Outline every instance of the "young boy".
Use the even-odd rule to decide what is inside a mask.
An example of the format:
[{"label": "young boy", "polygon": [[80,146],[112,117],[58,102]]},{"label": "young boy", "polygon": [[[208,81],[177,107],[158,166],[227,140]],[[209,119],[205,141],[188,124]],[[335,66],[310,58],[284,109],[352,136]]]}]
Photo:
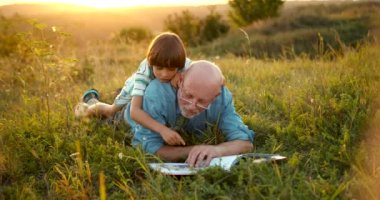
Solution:
[{"label": "young boy", "polygon": [[147,58],[142,61],[136,73],[135,73],[126,81],[124,86],[112,105],[98,101],[99,95],[97,91],[93,89],[86,91],[82,99],[83,103],[79,104],[75,110],[75,115],[77,118],[86,117],[98,117],[113,118],[116,112],[120,111],[129,103],[131,103],[130,112],[131,118],[136,122],[160,134],[166,143],[170,145],[185,145],[185,142],[181,136],[175,131],[156,121],[149,115],[142,110],[143,97],[145,89],[152,79],[157,79],[161,82],[170,82],[175,87],[177,88],[178,74],[187,69],[191,65],[191,60],[186,57],[186,52],[182,41],[177,34],[165,32],[155,37],[150,44],[147,53]]}]

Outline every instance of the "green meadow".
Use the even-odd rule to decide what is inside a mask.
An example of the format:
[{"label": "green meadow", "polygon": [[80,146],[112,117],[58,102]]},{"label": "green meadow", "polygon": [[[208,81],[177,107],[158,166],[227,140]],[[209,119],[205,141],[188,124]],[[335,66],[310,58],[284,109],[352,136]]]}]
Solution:
[{"label": "green meadow", "polygon": [[[205,170],[193,176],[168,176],[150,170],[147,164],[159,159],[131,146],[132,134],[128,126],[115,127],[96,119],[79,121],[74,118],[73,108],[80,100],[81,95],[87,88],[96,88],[100,91],[102,100],[111,103],[126,79],[136,70],[139,62],[144,58],[148,42],[126,44],[107,39],[78,42],[77,35],[62,29],[54,30],[49,23],[20,16],[2,16],[0,20],[0,142],[0,199],[213,199],[378,199],[380,194],[375,189],[380,183],[380,167],[377,143],[368,141],[379,139],[380,109],[380,69],[379,26],[375,10],[367,10],[378,8],[378,4],[357,6],[337,5],[333,7],[317,6],[315,13],[307,13],[310,18],[304,17],[304,13],[283,13],[279,18],[241,30],[237,29],[225,36],[203,46],[188,49],[189,57],[194,60],[205,59],[216,63],[223,71],[227,86],[234,95],[234,104],[243,121],[256,133],[253,152],[262,153],[277,153],[288,157],[287,162],[277,163],[254,164],[248,160],[241,163],[228,172],[216,167]],[[220,132],[211,124],[209,143],[214,144]],[[363,16],[357,13],[369,14]]]}]

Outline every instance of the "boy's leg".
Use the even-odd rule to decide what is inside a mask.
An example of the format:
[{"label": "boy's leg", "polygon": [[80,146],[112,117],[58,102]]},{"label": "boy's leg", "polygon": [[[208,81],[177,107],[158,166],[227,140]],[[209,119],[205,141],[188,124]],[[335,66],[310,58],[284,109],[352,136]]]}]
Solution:
[{"label": "boy's leg", "polygon": [[114,115],[118,110],[118,108],[113,104],[111,105],[106,103],[100,102],[96,102],[88,107],[87,114],[88,117],[97,117],[108,118],[112,118]]},{"label": "boy's leg", "polygon": [[88,105],[89,105],[85,115],[87,117],[99,117],[108,119],[112,119],[117,111],[121,110],[121,108],[117,107],[115,103],[111,105],[106,103],[102,102],[99,101],[100,96],[97,90],[95,89],[90,89],[85,92],[82,98],[82,101]]},{"label": "boy's leg", "polygon": [[90,89],[86,91],[85,92],[82,97],[82,101],[87,104],[89,105],[96,104],[98,101],[99,103],[100,96],[99,92],[95,89]]},{"label": "boy's leg", "polygon": [[104,115],[101,113],[105,111],[103,110],[107,110],[103,104],[96,105],[101,102],[99,100],[100,97],[99,92],[95,89],[90,89],[86,91],[85,91],[83,95],[82,96],[82,102],[78,104],[75,108],[75,116],[78,118],[89,117],[100,116]]}]

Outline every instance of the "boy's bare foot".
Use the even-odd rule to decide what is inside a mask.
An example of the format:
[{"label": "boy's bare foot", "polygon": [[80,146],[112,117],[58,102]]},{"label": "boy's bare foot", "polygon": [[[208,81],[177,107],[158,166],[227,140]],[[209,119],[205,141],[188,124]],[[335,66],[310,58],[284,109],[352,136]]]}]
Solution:
[{"label": "boy's bare foot", "polygon": [[79,104],[75,106],[74,111],[75,117],[78,119],[80,119],[87,116],[87,112],[89,105],[85,103],[82,102],[80,103]]}]

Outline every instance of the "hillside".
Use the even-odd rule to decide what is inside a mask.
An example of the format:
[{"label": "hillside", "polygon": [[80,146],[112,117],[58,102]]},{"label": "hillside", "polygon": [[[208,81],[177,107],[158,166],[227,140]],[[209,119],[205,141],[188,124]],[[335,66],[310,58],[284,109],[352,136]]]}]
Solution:
[{"label": "hillside", "polygon": [[197,48],[194,53],[200,52],[205,53],[210,56],[223,55],[230,53],[241,56],[254,56],[258,58],[268,58],[291,57],[302,54],[314,57],[323,54],[340,54],[342,49],[356,46],[366,42],[372,43],[379,42],[380,34],[380,2],[361,2],[349,3],[343,2],[333,3],[331,2],[312,5],[306,5],[290,7],[286,10],[277,18],[261,21],[244,28],[231,31],[226,37],[217,39],[217,40],[203,46]]},{"label": "hillside", "polygon": [[[52,26],[60,27],[66,32],[72,34],[74,39],[81,41],[108,40],[113,33],[121,30],[122,28],[134,26],[145,28],[154,32],[162,32],[164,19],[170,14],[184,10],[189,10],[201,17],[207,14],[209,9],[207,6],[181,7],[144,7],[129,9],[95,9],[87,7],[62,4],[41,4],[31,5],[27,4],[23,5],[10,5],[0,7],[0,15],[10,17],[17,13],[23,17],[36,19],[40,22]],[[228,8],[225,4],[215,6],[217,12],[226,13]]]},{"label": "hillside", "polygon": [[[122,28],[134,26],[142,27],[152,31],[155,33],[163,30],[163,22],[169,14],[178,13],[184,10],[188,10],[197,16],[202,17],[209,13],[209,6],[164,7],[143,7],[119,9],[96,9],[88,7],[65,4],[17,4],[13,5],[0,6],[0,16],[10,17],[16,14],[29,18],[37,19],[40,22],[52,26],[61,27],[63,31],[72,34],[74,39],[84,43],[88,41],[101,40],[106,40],[110,38],[112,34],[121,30]],[[320,5],[321,4],[330,5],[336,3],[330,2],[311,1],[303,2],[290,1],[285,3],[281,11],[282,15],[287,15],[300,7]],[[228,5],[214,5],[216,11],[226,17],[229,9]]]}]

